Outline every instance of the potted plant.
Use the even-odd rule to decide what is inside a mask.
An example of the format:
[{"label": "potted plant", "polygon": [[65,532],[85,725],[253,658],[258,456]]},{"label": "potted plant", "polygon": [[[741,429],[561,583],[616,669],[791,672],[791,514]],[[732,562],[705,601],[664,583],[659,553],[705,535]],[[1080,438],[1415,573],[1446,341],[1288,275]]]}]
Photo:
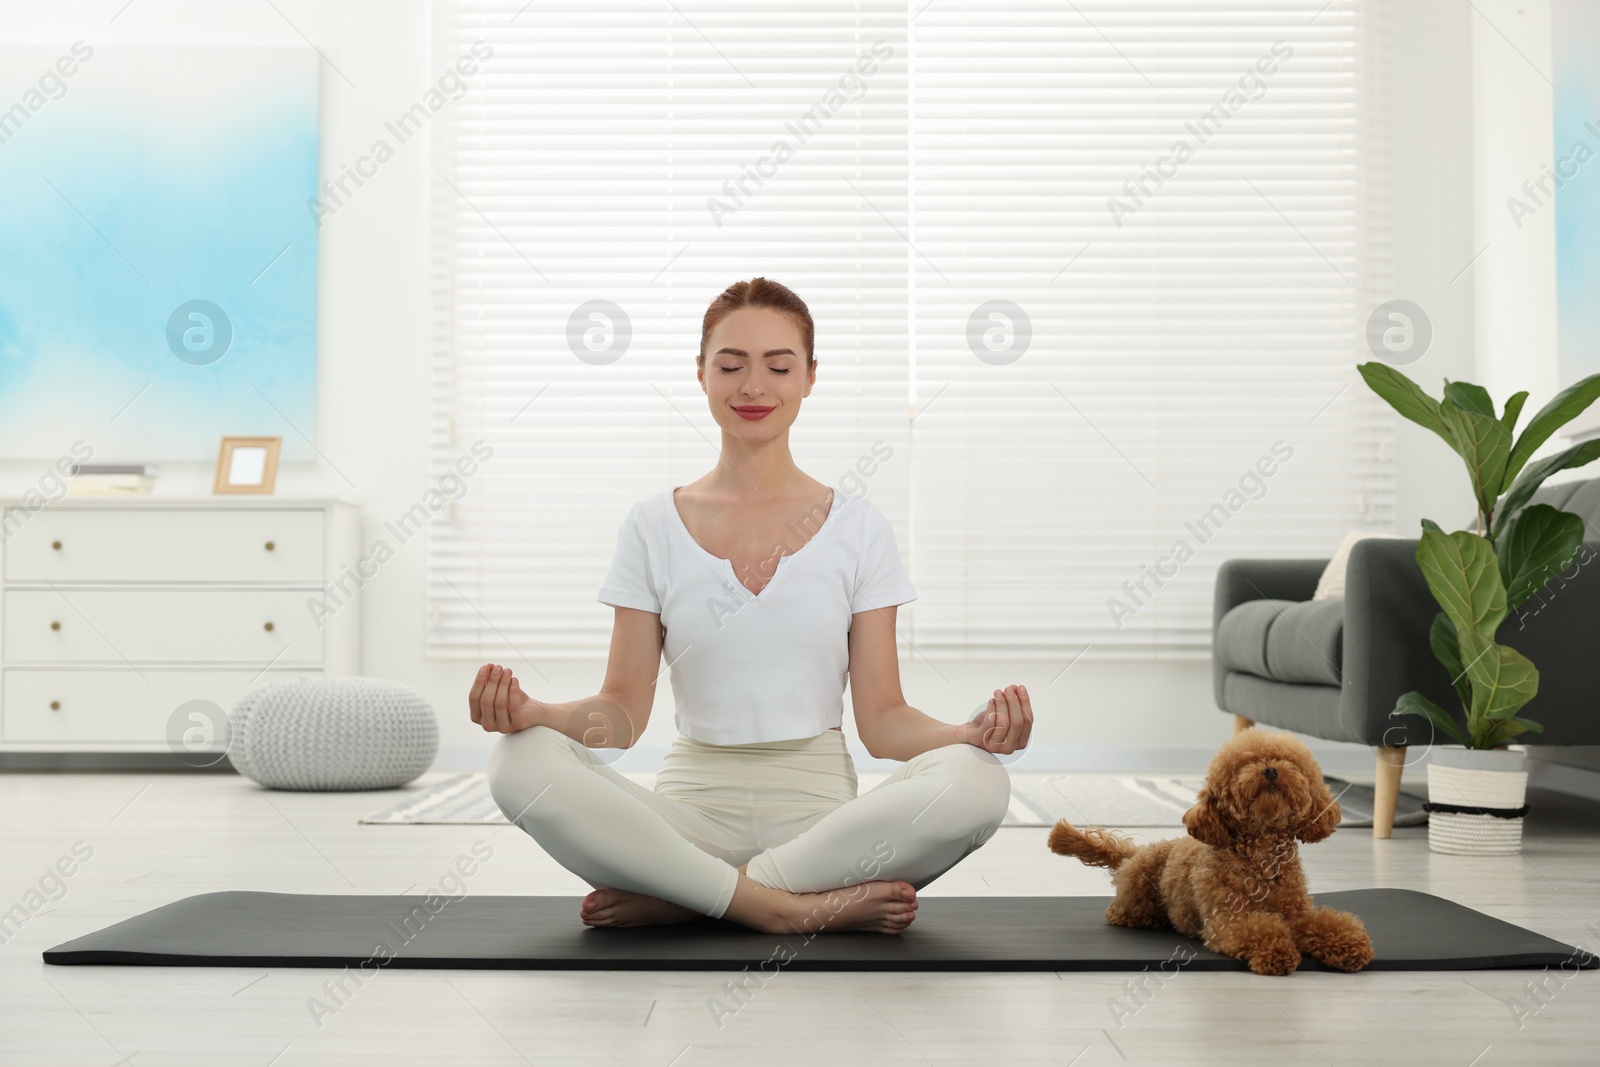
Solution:
[{"label": "potted plant", "polygon": [[1440,609],[1429,632],[1432,651],[1448,672],[1463,709],[1465,724],[1415,690],[1399,697],[1393,715],[1419,715],[1458,744],[1435,748],[1428,768],[1430,848],[1440,852],[1478,854],[1517,852],[1520,847],[1527,775],[1522,752],[1504,747],[1514,737],[1543,727],[1518,713],[1538,692],[1539,671],[1523,654],[1494,640],[1501,622],[1558,572],[1568,567],[1582,548],[1584,525],[1580,517],[1545,504],[1527,503],[1549,475],[1600,458],[1600,440],[1591,440],[1530,463],[1532,453],[1600,396],[1600,373],[1561,391],[1513,438],[1527,391],[1511,396],[1498,416],[1488,392],[1476,384],[1445,381],[1444,398],[1437,400],[1385,362],[1368,362],[1357,367],[1366,383],[1401,415],[1439,434],[1465,461],[1477,505],[1476,529],[1447,532],[1425,518],[1415,558]]}]

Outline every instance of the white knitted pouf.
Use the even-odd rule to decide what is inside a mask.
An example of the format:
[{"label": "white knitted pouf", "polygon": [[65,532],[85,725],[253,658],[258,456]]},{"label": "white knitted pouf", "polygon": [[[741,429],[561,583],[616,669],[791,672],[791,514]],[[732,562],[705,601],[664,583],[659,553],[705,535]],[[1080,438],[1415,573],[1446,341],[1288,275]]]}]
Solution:
[{"label": "white knitted pouf", "polygon": [[438,729],[434,710],[410,687],[393,681],[362,677],[316,677],[270,683],[246,694],[232,712],[229,758],[238,772],[269,788],[326,791],[392,789],[410,782],[428,769],[438,749]]}]

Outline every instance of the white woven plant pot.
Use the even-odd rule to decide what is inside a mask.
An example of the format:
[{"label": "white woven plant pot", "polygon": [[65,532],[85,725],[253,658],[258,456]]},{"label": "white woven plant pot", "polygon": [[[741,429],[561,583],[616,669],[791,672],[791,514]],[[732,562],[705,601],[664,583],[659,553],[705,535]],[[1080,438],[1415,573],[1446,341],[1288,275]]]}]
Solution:
[{"label": "white woven plant pot", "polygon": [[1508,810],[1520,809],[1525,805],[1527,777],[1522,752],[1507,750],[1480,751],[1445,745],[1434,750],[1428,766],[1429,804],[1429,845],[1434,852],[1463,855],[1494,855],[1520,852],[1524,817],[1432,810],[1431,805]]}]

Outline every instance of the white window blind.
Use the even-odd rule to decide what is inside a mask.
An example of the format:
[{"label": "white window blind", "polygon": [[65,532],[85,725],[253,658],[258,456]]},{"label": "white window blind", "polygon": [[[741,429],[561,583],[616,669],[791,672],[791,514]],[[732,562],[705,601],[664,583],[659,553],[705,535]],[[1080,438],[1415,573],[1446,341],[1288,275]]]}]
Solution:
[{"label": "white window blind", "polygon": [[[1327,555],[1348,528],[1391,525],[1390,420],[1355,377],[1366,315],[1386,285],[1379,67],[1371,45],[1380,3],[1285,1],[875,4],[596,3],[564,11],[467,1],[439,4],[435,53],[441,70],[479,40],[493,48],[464,95],[434,118],[437,411],[430,454],[439,474],[481,439],[495,450],[464,496],[429,525],[430,649],[444,655],[603,656],[612,612],[593,600],[629,503],[709,470],[721,439],[693,373],[704,305],[731,281],[766,274],[799,291],[817,318],[818,380],[791,437],[797,462],[817,479],[865,493],[891,518],[920,599],[900,610],[902,647],[935,659],[1203,654],[1216,567],[1228,557]],[[604,348],[620,329],[623,313],[632,338],[613,362]]]},{"label": "white window blind", "polygon": [[[430,646],[445,653],[514,648],[527,657],[604,655],[613,611],[595,601],[627,506],[667,485],[689,483],[716,465],[721,437],[695,375],[701,320],[708,302],[734,281],[767,274],[799,292],[817,321],[818,384],[804,405],[791,448],[802,470],[838,487],[864,459],[872,475],[854,477],[903,527],[906,516],[906,245],[885,218],[904,221],[908,193],[903,3],[815,4],[780,10],[753,5],[598,1],[557,11],[518,3],[443,4],[437,51],[441,68],[481,38],[494,52],[436,133],[439,289],[438,394],[442,402],[432,451],[440,470],[479,437],[495,448],[472,490],[429,531]],[[573,311],[599,299],[625,314],[632,336],[620,359],[587,349],[581,333],[600,346],[617,327],[615,312],[582,317],[577,355],[567,336]]]}]

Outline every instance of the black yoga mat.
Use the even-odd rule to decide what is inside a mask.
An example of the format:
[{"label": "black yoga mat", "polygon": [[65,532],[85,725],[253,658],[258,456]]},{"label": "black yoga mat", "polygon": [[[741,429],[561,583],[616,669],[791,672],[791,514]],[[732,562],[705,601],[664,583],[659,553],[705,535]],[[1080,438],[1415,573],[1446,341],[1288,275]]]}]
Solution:
[{"label": "black yoga mat", "polygon": [[[355,967],[368,974],[381,967],[473,969],[728,970],[959,971],[1242,970],[1245,965],[1168,931],[1110,927],[1103,918],[1109,897],[926,897],[912,926],[902,935],[856,933],[765,935],[722,920],[705,919],[669,926],[610,929],[585,928],[579,920],[579,897],[527,896],[434,897],[431,913],[421,896],[310,895],[238,891],[194,895],[49,949],[45,963],[279,967]],[[1383,888],[1316,894],[1315,902],[1361,916],[1376,947],[1372,970],[1439,970],[1598,965],[1586,952],[1445,899],[1417,891]],[[1328,969],[1307,957],[1303,969]]]}]

